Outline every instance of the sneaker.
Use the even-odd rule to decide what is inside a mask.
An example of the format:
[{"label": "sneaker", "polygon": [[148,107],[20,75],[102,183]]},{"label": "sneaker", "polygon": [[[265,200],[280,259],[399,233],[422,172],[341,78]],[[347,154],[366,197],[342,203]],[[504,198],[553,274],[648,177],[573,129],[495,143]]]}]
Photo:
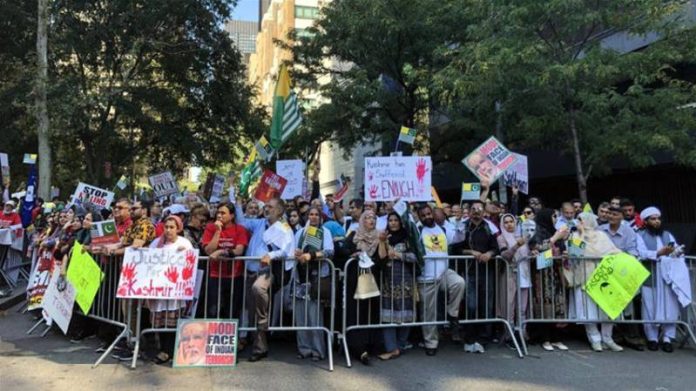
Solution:
[{"label": "sneaker", "polygon": [[614,352],[620,352],[624,350],[623,348],[614,341],[607,341],[603,342],[603,347],[605,347],[609,349]]},{"label": "sneaker", "polygon": [[411,343],[407,343],[405,344],[399,348],[399,349],[403,351],[408,350],[410,350],[414,348],[414,347]]},{"label": "sneaker", "polygon": [[542,344],[542,348],[547,351],[554,351],[554,349],[553,345],[549,342],[547,341]]},{"label": "sneaker", "polygon": [[475,344],[465,344],[464,347],[464,351],[467,353],[471,353],[475,352]]},{"label": "sneaker", "polygon": [[555,342],[551,344],[554,345],[552,346],[562,351],[568,351],[569,349],[568,347],[561,342]]},{"label": "sneaker", "polygon": [[591,345],[592,350],[596,352],[601,352],[603,351],[602,344],[599,342],[592,342]]},{"label": "sneaker", "polygon": [[484,348],[480,343],[476,342],[474,345],[474,352],[479,353],[485,353],[485,349]]},{"label": "sneaker", "polygon": [[673,346],[671,342],[663,342],[661,348],[662,346],[662,350],[667,353],[671,353],[674,351]]},{"label": "sneaker", "polygon": [[118,350],[120,351],[116,351],[110,356],[120,361],[129,361],[133,359],[133,352],[130,350]]}]

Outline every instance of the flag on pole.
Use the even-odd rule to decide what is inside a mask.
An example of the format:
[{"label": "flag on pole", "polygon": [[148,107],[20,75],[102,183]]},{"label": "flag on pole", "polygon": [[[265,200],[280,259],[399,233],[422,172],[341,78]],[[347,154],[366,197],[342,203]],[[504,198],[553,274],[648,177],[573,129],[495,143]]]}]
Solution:
[{"label": "flag on pole", "polygon": [[32,224],[32,213],[35,203],[35,192],[37,184],[37,174],[36,167],[33,163],[30,168],[30,172],[27,184],[24,201],[22,202],[21,217],[22,225],[26,228]]},{"label": "flag on pole", "polygon": [[124,190],[127,186],[129,182],[128,178],[124,175],[122,175],[119,179],[116,185],[119,189]]},{"label": "flag on pole", "polygon": [[583,208],[583,212],[590,213],[594,213],[592,208],[590,204],[588,203],[586,203]]},{"label": "flag on pole", "polygon": [[273,149],[267,139],[262,135],[260,139],[257,142],[254,147],[254,152],[258,154],[262,160],[267,161],[272,154]]},{"label": "flag on pole", "polygon": [[270,143],[275,150],[279,150],[281,146],[297,128],[302,122],[302,117],[300,113],[296,94],[291,89],[291,81],[286,66],[282,65],[280,70],[273,101],[273,112],[270,136]]},{"label": "flag on pole", "polygon": [[410,128],[403,126],[402,126],[399,134],[398,141],[401,142],[407,143],[412,145],[415,140],[416,134],[416,129],[414,128]]}]

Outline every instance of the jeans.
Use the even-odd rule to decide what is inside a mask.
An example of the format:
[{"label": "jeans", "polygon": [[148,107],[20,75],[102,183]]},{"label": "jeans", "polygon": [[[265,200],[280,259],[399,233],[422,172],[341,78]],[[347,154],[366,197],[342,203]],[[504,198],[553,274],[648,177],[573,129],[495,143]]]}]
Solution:
[{"label": "jeans", "polygon": [[398,349],[403,349],[408,343],[408,339],[410,332],[410,327],[394,327],[392,328],[387,328],[383,329],[383,335],[385,348],[386,352],[392,352]]}]

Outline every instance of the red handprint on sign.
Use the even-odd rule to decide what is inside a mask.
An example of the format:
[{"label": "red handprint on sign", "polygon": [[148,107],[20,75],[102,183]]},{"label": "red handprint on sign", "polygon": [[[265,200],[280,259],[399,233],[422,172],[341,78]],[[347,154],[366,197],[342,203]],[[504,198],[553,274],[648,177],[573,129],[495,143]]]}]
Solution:
[{"label": "red handprint on sign", "polygon": [[165,275],[169,281],[175,284],[178,280],[179,274],[176,267],[174,266],[170,266],[165,273]]},{"label": "red handprint on sign", "polygon": [[124,265],[123,265],[121,274],[124,279],[128,281],[135,281],[135,277],[137,274],[136,270],[135,272],[136,267],[135,264],[126,264]]},{"label": "red handprint on sign", "polygon": [[416,173],[417,179],[420,184],[424,183],[423,182],[424,177],[428,170],[426,160],[421,158],[417,163],[416,168]]},{"label": "red handprint on sign", "polygon": [[122,283],[119,287],[117,293],[118,296],[125,297],[129,295],[136,295],[140,293],[140,289],[136,290],[138,291],[133,290],[133,287],[137,281],[136,277],[137,273],[135,264],[124,264],[122,268],[121,275]]},{"label": "red handprint on sign", "polygon": [[193,251],[189,250],[186,254],[186,263],[187,267],[190,266],[195,265],[196,263],[196,256]]},{"label": "red handprint on sign", "polygon": [[193,275],[194,265],[187,265],[182,271],[182,280],[185,281],[190,280]]},{"label": "red handprint on sign", "polygon": [[370,198],[373,199],[377,198],[377,193],[378,189],[376,185],[372,185],[369,190]]}]

